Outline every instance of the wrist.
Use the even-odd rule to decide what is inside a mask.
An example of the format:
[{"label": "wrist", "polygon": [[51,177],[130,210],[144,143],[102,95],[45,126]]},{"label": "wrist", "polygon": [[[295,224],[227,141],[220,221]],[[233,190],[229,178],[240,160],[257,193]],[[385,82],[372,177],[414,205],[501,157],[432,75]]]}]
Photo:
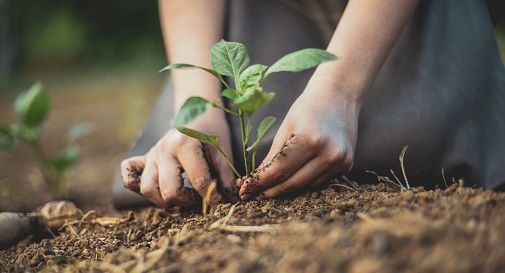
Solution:
[{"label": "wrist", "polygon": [[307,85],[307,90],[312,90],[309,92],[318,92],[330,97],[337,97],[359,106],[362,102],[364,95],[369,89],[372,80],[368,73],[354,69],[356,67],[351,65],[346,65],[345,60],[341,59],[333,63],[321,64],[316,70]]}]

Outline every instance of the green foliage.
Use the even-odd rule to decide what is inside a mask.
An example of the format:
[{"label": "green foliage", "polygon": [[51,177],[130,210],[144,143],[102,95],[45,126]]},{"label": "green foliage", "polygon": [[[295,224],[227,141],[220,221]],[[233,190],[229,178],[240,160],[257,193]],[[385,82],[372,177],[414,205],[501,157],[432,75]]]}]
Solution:
[{"label": "green foliage", "polygon": [[243,92],[247,92],[248,90],[255,89],[259,89],[260,87],[260,82],[263,77],[263,75],[267,68],[267,66],[259,64],[257,64],[249,67],[242,72],[239,78],[239,82],[240,88]]},{"label": "green foliage", "polygon": [[219,136],[214,135],[201,132],[185,127],[180,126],[182,127],[177,127],[178,130],[182,133],[189,136],[197,139],[205,143],[209,144],[215,148],[219,147]]},{"label": "green foliage", "polygon": [[[243,153],[245,165],[245,175],[249,175],[255,166],[255,158],[257,147],[276,121],[275,117],[270,116],[263,119],[257,130],[256,139],[252,144],[249,143],[252,126],[251,121],[253,114],[272,100],[276,94],[272,92],[264,92],[261,85],[268,75],[277,72],[297,72],[312,68],[324,62],[336,60],[336,56],[326,51],[318,49],[305,49],[288,54],[269,67],[262,64],[256,64],[249,66],[250,60],[246,47],[240,43],[221,40],[211,48],[210,57],[213,69],[205,68],[189,64],[170,64],[161,71],[176,69],[186,69],[191,68],[202,69],[213,75],[221,81],[226,88],[221,92],[221,96],[229,100],[230,108],[226,108],[217,103],[208,101],[199,97],[191,97],[185,102],[171,124],[182,133],[211,145],[221,152],[237,176],[243,176],[238,173],[229,159],[222,151],[219,146],[219,137],[185,127],[193,120],[206,112],[212,107],[216,107],[236,116],[240,119]],[[234,85],[230,86],[222,77],[227,76]]]},{"label": "green foliage", "polygon": [[241,96],[234,100],[233,101],[234,105],[239,109],[247,113],[253,113],[268,103],[274,98],[275,94],[272,92],[263,92],[259,89],[251,89],[246,92]]},{"label": "green foliage", "polygon": [[259,145],[261,141],[266,135],[270,128],[275,124],[276,120],[276,118],[272,116],[266,116],[260,123],[257,130],[256,139],[254,143],[250,145],[247,149],[247,151],[250,151],[256,149]]},{"label": "green foliage", "polygon": [[210,53],[210,59],[213,67],[215,71],[222,75],[230,77],[237,80],[244,69],[246,69],[250,62],[249,55],[246,48],[243,44],[235,42],[228,42],[221,40],[212,47]]},{"label": "green foliage", "polygon": [[275,63],[266,71],[265,76],[277,72],[298,72],[315,67],[324,62],[335,60],[338,58],[334,55],[321,49],[307,48],[288,54],[280,59]]},{"label": "green foliage", "polygon": [[239,98],[240,96],[240,95],[235,89],[227,88],[221,92],[221,96],[222,96],[229,99],[233,101],[234,100]]},{"label": "green foliage", "polygon": [[14,146],[14,138],[8,128],[3,128],[5,127],[0,126],[0,148],[6,150],[11,150]]},{"label": "green foliage", "polygon": [[174,69],[201,69],[213,75],[214,76],[219,77],[219,75],[216,71],[199,66],[189,64],[181,63],[177,63],[175,64],[171,64],[167,66],[161,70],[159,71],[161,72]]},{"label": "green foliage", "polygon": [[49,111],[49,98],[48,94],[44,91],[40,83],[36,83],[27,91],[18,96],[15,103],[15,112],[23,125],[27,127],[40,127],[46,119],[48,115]]},{"label": "green foliage", "polygon": [[78,146],[73,143],[78,139],[88,133],[91,129],[90,125],[85,123],[75,125],[66,133],[67,145],[62,152],[52,157],[47,155],[41,144],[41,133],[49,112],[50,99],[40,83],[36,83],[27,91],[19,95],[16,100],[14,105],[14,109],[19,121],[9,126],[0,124],[0,148],[9,151],[13,150],[16,140],[23,142],[31,149],[37,161],[41,173],[46,183],[50,186],[55,198],[66,198],[67,193],[66,190],[67,186],[64,180],[64,174],[79,162],[80,154]]},{"label": "green foliage", "polygon": [[54,168],[55,169],[59,172],[63,172],[67,171],[78,163],[80,159],[80,151],[78,147],[74,145],[67,147],[62,153],[51,160],[51,163]]},{"label": "green foliage", "polygon": [[177,128],[185,125],[189,123],[196,118],[202,114],[208,111],[212,107],[212,103],[205,99],[200,97],[189,97],[182,106],[178,113],[172,121],[172,125]]}]

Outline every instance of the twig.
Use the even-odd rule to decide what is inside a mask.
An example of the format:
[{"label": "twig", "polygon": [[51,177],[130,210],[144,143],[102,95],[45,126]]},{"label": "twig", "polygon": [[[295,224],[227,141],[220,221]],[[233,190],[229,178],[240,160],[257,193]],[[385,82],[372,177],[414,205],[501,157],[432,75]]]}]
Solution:
[{"label": "twig", "polygon": [[399,179],[396,175],[393,169],[390,169],[390,171],[392,175],[395,179],[398,184],[399,185],[400,185],[402,189],[407,190],[407,188],[405,188]]},{"label": "twig", "polygon": [[375,172],[373,171],[365,170],[365,172],[369,173],[374,174],[379,182],[385,182],[389,183],[394,186],[399,187],[402,191],[404,187],[401,184],[401,183],[398,184],[392,181],[389,177],[385,176],[381,176]]},{"label": "twig", "polygon": [[337,183],[333,183],[335,184],[331,184],[329,185],[339,186],[350,190],[356,192],[357,192],[359,191],[355,189],[346,185]]},{"label": "twig", "polygon": [[448,185],[446,181],[445,172],[443,167],[442,170],[441,170],[444,183],[446,187],[447,189],[448,187]]},{"label": "twig", "polygon": [[342,177],[347,184],[356,190],[358,190],[358,185],[357,183],[350,180],[344,175],[342,175]]},{"label": "twig", "polygon": [[209,186],[208,186],[205,197],[202,203],[202,212],[205,219],[207,216],[207,212],[209,204],[210,198],[212,192],[216,187],[217,184],[215,180],[213,180]]},{"label": "twig", "polygon": [[406,173],[404,166],[404,158],[407,150],[409,146],[410,145],[405,145],[407,146],[404,146],[400,154],[399,158],[402,172],[405,182],[407,186],[407,189],[410,190],[410,186],[407,178]]},{"label": "twig", "polygon": [[226,216],[223,217],[219,219],[213,223],[209,226],[209,230],[215,229],[219,226],[224,225],[226,225],[230,219],[235,209],[235,207],[239,204],[238,202],[232,206]]}]

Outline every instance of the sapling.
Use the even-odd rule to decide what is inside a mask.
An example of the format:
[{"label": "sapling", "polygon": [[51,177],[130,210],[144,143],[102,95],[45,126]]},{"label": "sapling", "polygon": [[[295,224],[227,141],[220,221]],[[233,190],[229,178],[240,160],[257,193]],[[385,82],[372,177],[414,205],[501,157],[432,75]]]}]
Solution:
[{"label": "sapling", "polygon": [[[210,60],[213,68],[211,69],[190,64],[180,63],[171,64],[160,71],[175,69],[202,69],[220,80],[224,88],[220,95],[230,103],[223,105],[220,100],[212,101],[196,96],[188,98],[172,121],[172,126],[185,135],[192,137],[215,148],[225,159],[237,177],[249,175],[256,167],[256,153],[261,141],[275,122],[276,118],[272,116],[265,117],[260,123],[256,131],[255,140],[251,138],[252,126],[252,118],[255,112],[271,101],[275,97],[275,92],[263,90],[262,85],[269,75],[279,72],[298,72],[315,67],[324,62],[336,60],[336,56],[324,50],[312,48],[303,49],[286,55],[270,66],[259,64],[250,65],[250,57],[244,44],[221,40],[210,49]],[[212,108],[218,108],[233,116],[239,120],[240,126],[243,159],[245,173],[239,173],[231,161],[219,146],[219,136],[191,129],[185,126],[189,123]]]},{"label": "sapling", "polygon": [[84,123],[75,125],[67,132],[65,149],[51,156],[46,153],[41,141],[41,136],[43,128],[48,116],[50,108],[50,99],[40,83],[36,83],[27,91],[19,95],[16,100],[14,105],[14,109],[18,122],[8,126],[0,123],[0,148],[7,151],[13,151],[15,146],[16,142],[21,142],[27,145],[33,153],[43,178],[50,188],[54,197],[59,199],[67,197],[67,185],[64,175],[74,166],[78,163],[80,155],[79,148],[75,143],[76,140],[89,132],[90,126]]}]

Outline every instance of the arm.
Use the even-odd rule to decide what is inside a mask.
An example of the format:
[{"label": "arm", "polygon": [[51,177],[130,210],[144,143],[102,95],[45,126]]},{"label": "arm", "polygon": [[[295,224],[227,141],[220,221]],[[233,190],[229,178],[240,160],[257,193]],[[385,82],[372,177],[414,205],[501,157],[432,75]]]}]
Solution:
[{"label": "arm", "polygon": [[273,197],[309,186],[317,186],[341,171],[348,171],[352,167],[357,136],[358,120],[362,99],[372,83],[407,21],[417,6],[418,0],[351,0],[348,4],[328,46],[329,51],[341,57],[338,61],[320,65],[311,78],[304,91],[291,107],[278,131],[268,154],[258,169],[257,174],[244,180],[238,180],[237,185],[240,189],[240,197],[245,200],[256,196],[260,199]]},{"label": "arm", "polygon": [[337,27],[329,43],[327,50],[342,57],[337,61],[321,65],[313,75],[310,85],[315,85],[317,81],[321,81],[324,89],[347,90],[345,95],[359,102],[364,94],[369,88],[408,20],[417,6],[418,0],[355,0],[349,2]]},{"label": "arm", "polygon": [[[208,187],[214,178],[220,178],[221,189],[236,189],[232,186],[233,178],[233,172],[218,152],[203,145],[197,140],[182,134],[175,129],[170,129],[147,154],[127,159],[121,164],[124,186],[140,193],[157,205],[163,207],[178,205],[183,206],[192,204],[206,196]],[[206,67],[211,67],[208,53],[212,45],[222,37],[224,22],[224,0],[159,0],[160,18],[167,55],[171,63],[189,63]],[[200,96],[212,100],[219,98],[220,82],[205,72],[196,69],[183,71],[175,70],[171,72],[174,95],[174,107],[177,111],[189,96]],[[188,127],[204,132],[220,136],[221,149],[231,158],[231,145],[228,126],[224,113],[219,110],[212,110],[192,122]],[[209,202],[214,205],[224,197],[215,189],[211,194]],[[192,183],[193,189],[184,187],[182,175],[183,171]],[[137,174],[141,169],[140,186],[136,175],[129,175],[133,169]],[[217,174],[212,173],[211,170],[216,170]]]},{"label": "arm", "polygon": [[[159,7],[161,26],[167,55],[170,63],[188,63],[210,68],[209,52],[212,45],[222,38],[224,25],[224,0],[214,0],[210,1],[206,0],[159,0]],[[175,110],[179,109],[180,107],[188,97],[198,95],[212,100],[219,97],[220,85],[219,81],[207,73],[197,69],[192,70],[171,70],[171,77],[175,95]]]}]

